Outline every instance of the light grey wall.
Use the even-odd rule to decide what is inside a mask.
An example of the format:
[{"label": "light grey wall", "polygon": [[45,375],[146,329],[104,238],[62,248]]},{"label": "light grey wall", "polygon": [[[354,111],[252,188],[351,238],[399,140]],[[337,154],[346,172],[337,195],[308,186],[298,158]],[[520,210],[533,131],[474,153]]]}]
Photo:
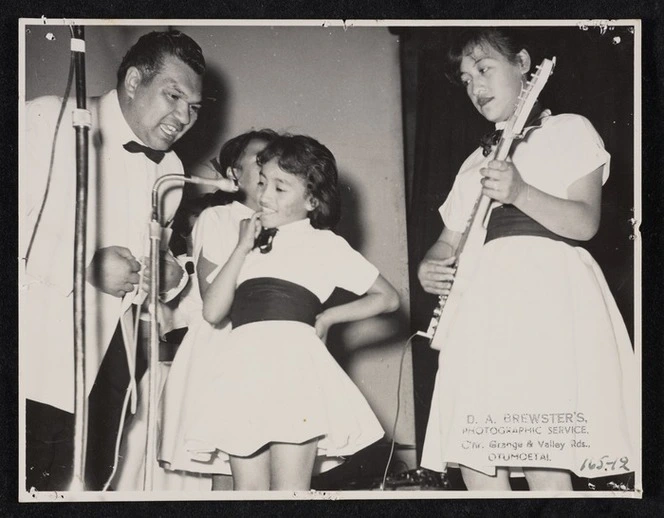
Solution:
[{"label": "light grey wall", "polygon": [[[43,95],[63,95],[66,86],[70,60],[70,47],[71,35],[68,27],[60,25],[30,25],[26,27],[25,48],[25,91],[27,100]],[[132,44],[144,33],[161,28],[150,26],[122,26],[113,25],[109,26],[85,26],[86,54],[86,82],[88,95],[97,96],[115,87],[117,69],[124,55]],[[75,95],[74,85],[70,95]]]},{"label": "light grey wall", "polygon": [[[225,140],[250,129],[268,127],[278,130],[310,135],[329,147],[337,159],[342,187],[343,215],[337,231],[369,259],[400,292],[402,307],[398,314],[343,326],[330,335],[330,349],[365,395],[390,436],[395,415],[400,358],[409,329],[408,314],[409,303],[400,86],[397,38],[385,28],[289,27],[237,27],[177,26],[201,44],[208,66],[205,95],[217,99],[176,149],[189,166],[215,155]],[[45,94],[63,94],[69,62],[69,30],[61,26],[29,26],[26,36],[26,99]],[[153,28],[134,26],[93,26],[86,28],[88,95],[98,95],[115,86],[115,72],[125,51],[142,34]],[[400,444],[415,445],[411,355],[406,353],[400,392],[401,408],[396,437]],[[56,40],[45,37],[51,32]]]}]

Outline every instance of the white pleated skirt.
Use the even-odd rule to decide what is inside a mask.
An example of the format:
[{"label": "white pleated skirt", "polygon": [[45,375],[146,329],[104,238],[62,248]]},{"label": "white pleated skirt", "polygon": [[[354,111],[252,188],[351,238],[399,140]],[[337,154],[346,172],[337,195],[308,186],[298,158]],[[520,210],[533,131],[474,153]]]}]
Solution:
[{"label": "white pleated skirt", "polygon": [[204,411],[206,402],[204,396],[209,389],[209,385],[218,373],[218,366],[223,360],[223,351],[231,332],[230,322],[218,327],[210,326],[199,313],[192,321],[186,334],[173,360],[160,400],[159,443],[158,457],[161,464],[168,469],[200,473],[223,473],[229,470],[221,460],[202,463],[193,459],[185,444],[185,435],[196,415]]},{"label": "white pleated skirt", "polygon": [[447,341],[442,346],[422,458],[422,467],[442,472],[448,463],[458,463],[494,475],[496,466],[513,466],[567,469],[583,477],[596,477],[633,471],[637,465],[637,402],[636,364],[628,333],[600,268],[585,249],[544,238],[519,236],[496,239],[484,246],[478,268],[461,302]]},{"label": "white pleated skirt", "polygon": [[282,321],[248,323],[231,332],[216,363],[214,379],[208,384],[186,435],[187,451],[200,463],[228,463],[228,456],[249,456],[271,441],[298,444],[318,437],[318,472],[339,465],[339,457],[349,456],[382,438],[384,431],[363,395],[337,363],[317,336],[313,327],[298,322]]}]

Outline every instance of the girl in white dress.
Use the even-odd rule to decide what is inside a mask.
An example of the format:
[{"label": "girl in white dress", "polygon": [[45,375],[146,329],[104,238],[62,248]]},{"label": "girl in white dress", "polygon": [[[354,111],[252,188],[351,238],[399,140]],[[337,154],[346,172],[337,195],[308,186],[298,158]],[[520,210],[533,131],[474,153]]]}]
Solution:
[{"label": "girl in white dress", "polygon": [[[592,124],[582,116],[570,114],[551,116],[548,110],[541,113],[536,127],[514,145],[510,159],[498,162],[478,149],[463,163],[450,193],[440,210],[445,229],[420,264],[418,274],[425,292],[447,295],[455,274],[453,266],[459,242],[480,192],[502,204],[493,211],[478,266],[467,287],[442,347],[421,465],[442,472],[448,463],[458,463],[467,488],[509,490],[509,467],[522,467],[531,490],[572,490],[570,472],[589,478],[633,471],[637,463],[634,429],[634,356],[626,328],[598,264],[579,243],[594,237],[600,222],[601,189],[609,174],[609,156]],[[459,78],[476,110],[500,128],[511,116],[531,64],[530,53],[505,30],[483,29],[468,33],[451,55]]]},{"label": "girl in white dress", "polygon": [[[213,325],[204,320],[202,314],[202,295],[236,246],[240,221],[249,217],[260,208],[258,201],[258,175],[260,170],[255,157],[277,134],[271,130],[248,131],[226,142],[220,152],[216,167],[221,175],[235,179],[238,185],[236,200],[231,203],[207,208],[200,215],[193,229],[193,256],[196,273],[187,306],[189,314],[188,330],[173,361],[161,399],[161,426],[159,458],[163,466],[170,470],[210,474],[230,474],[228,464],[217,458],[207,459],[207,462],[196,462],[185,448],[185,432],[191,423],[191,416],[200,403],[201,394],[207,384],[216,374],[215,363],[231,328],[229,320],[223,319]],[[213,488],[224,488],[223,476],[213,478]]]},{"label": "girl in white dress", "polygon": [[[218,378],[212,383],[197,420],[187,434],[190,450],[229,458],[235,490],[308,490],[316,456],[333,457],[350,455],[380,439],[385,433],[363,396],[329,353],[324,343],[329,327],[337,323],[359,320],[398,309],[398,294],[370,263],[329,229],[339,218],[336,160],[327,148],[308,136],[285,136],[277,138],[260,153],[260,210],[241,223],[239,242],[221,271],[203,296],[203,316],[212,324],[230,316],[233,328],[218,367]],[[321,311],[321,305],[337,286],[363,296],[355,301]],[[265,242],[261,228],[274,232]]]}]

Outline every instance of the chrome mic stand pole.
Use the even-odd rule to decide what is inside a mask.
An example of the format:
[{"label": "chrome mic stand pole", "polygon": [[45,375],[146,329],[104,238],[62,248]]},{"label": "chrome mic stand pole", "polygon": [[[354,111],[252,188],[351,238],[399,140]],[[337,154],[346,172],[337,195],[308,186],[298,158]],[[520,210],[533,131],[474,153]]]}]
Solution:
[{"label": "chrome mic stand pole", "polygon": [[74,436],[73,473],[70,491],[84,491],[85,457],[87,426],[86,390],[85,377],[85,266],[87,200],[88,178],[88,135],[91,124],[91,114],[86,108],[85,61],[85,50],[84,29],[80,26],[73,26],[73,36],[71,42],[71,49],[74,54],[77,107],[73,115],[73,123],[76,133],[76,192],[74,278],[74,350],[75,372],[75,413]]},{"label": "chrome mic stand pole", "polygon": [[159,287],[159,257],[161,237],[161,229],[159,203],[159,190],[162,184],[176,181],[186,183],[209,185],[225,191],[236,191],[237,187],[232,180],[222,179],[217,180],[194,177],[187,177],[177,174],[166,174],[157,179],[154,183],[152,193],[152,215],[149,228],[150,248],[150,288],[148,308],[150,321],[148,361],[148,375],[149,391],[148,395],[146,452],[144,466],[144,490],[151,491],[154,486],[154,472],[153,468],[157,453],[156,448],[156,434],[158,399],[158,378],[157,373],[159,357],[159,339],[157,315]]},{"label": "chrome mic stand pole", "polygon": [[159,255],[161,236],[161,227],[159,213],[159,204],[158,189],[164,179],[172,175],[165,175],[155,182],[152,193],[152,216],[149,228],[150,250],[150,287],[148,308],[150,321],[149,334],[148,363],[148,394],[146,454],[144,464],[144,490],[152,491],[154,484],[154,477],[153,462],[156,456],[157,390],[157,375],[159,347],[158,322],[157,317],[159,269]]}]

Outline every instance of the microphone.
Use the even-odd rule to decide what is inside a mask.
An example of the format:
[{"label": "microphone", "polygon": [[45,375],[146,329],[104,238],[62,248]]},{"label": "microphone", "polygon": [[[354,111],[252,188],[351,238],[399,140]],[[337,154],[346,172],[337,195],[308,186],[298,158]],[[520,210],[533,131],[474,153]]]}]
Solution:
[{"label": "microphone", "polygon": [[179,181],[179,182],[210,186],[215,187],[219,190],[230,193],[237,192],[239,188],[235,180],[226,178],[211,179],[198,177],[194,176],[190,177],[186,177],[178,174],[166,174],[157,179],[153,185],[152,194],[152,221],[159,221],[159,188],[165,183]]},{"label": "microphone", "polygon": [[[198,177],[187,177],[177,174],[166,174],[157,179],[153,185],[152,194],[152,223],[157,225],[160,229],[159,206],[159,194],[161,186],[166,183],[175,182],[179,182],[212,186],[219,190],[226,192],[237,192],[238,186],[234,180],[226,178],[211,179]],[[135,295],[132,300],[133,304],[142,305],[147,297],[147,292],[142,289],[142,278]],[[152,259],[150,259],[150,263],[152,271],[156,271]],[[151,234],[154,239],[156,229],[152,229]]]},{"label": "microphone", "polygon": [[186,183],[205,185],[215,187],[219,190],[231,193],[239,191],[237,183],[234,179],[225,178],[211,179],[194,176],[190,177],[184,177],[180,176],[179,179]]},{"label": "microphone", "polygon": [[196,177],[187,177],[177,174],[166,174],[155,180],[152,191],[152,218],[150,224],[150,251],[149,255],[151,271],[149,306],[150,321],[148,367],[148,378],[149,382],[147,414],[148,418],[146,434],[146,458],[144,476],[144,488],[152,491],[154,475],[151,466],[151,459],[156,458],[156,437],[157,423],[156,414],[158,406],[157,383],[157,377],[156,372],[158,364],[159,339],[157,317],[159,266],[159,255],[161,235],[161,229],[159,209],[159,189],[164,183],[177,181],[187,183],[211,186],[226,192],[238,192],[238,186],[235,181],[225,178],[211,179]]}]

